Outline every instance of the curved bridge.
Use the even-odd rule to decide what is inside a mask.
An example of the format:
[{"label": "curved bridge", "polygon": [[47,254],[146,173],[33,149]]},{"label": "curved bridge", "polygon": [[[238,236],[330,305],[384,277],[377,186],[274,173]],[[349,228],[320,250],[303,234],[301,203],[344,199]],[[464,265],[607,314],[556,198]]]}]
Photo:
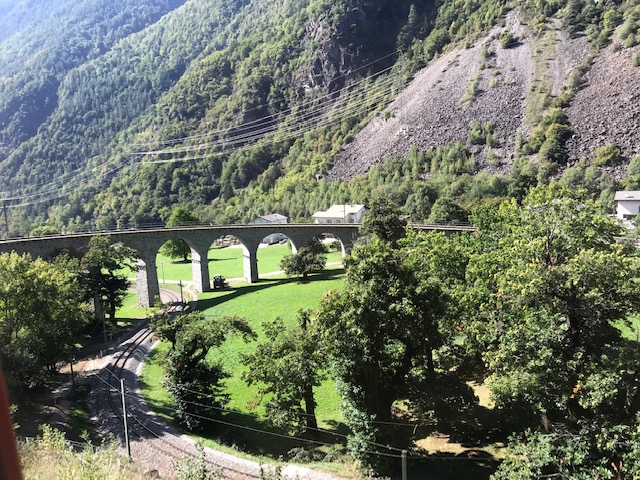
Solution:
[{"label": "curved bridge", "polygon": [[66,250],[82,256],[87,250],[90,239],[94,236],[109,236],[112,243],[122,243],[136,250],[138,254],[136,278],[139,305],[145,307],[152,306],[155,298],[159,295],[159,286],[156,265],[156,256],[161,246],[169,240],[182,239],[189,245],[191,252],[194,289],[199,292],[210,291],[210,278],[208,267],[207,254],[212,244],[221,237],[231,235],[237,238],[242,245],[244,261],[244,277],[250,283],[258,281],[257,249],[265,237],[273,233],[282,233],[290,239],[294,253],[301,247],[309,244],[315,237],[327,234],[333,235],[341,242],[343,255],[350,251],[356,238],[359,225],[355,224],[334,225],[316,224],[273,224],[253,225],[202,225],[181,227],[106,231],[19,239],[0,242],[0,252],[30,253],[32,257],[49,258],[57,252]]},{"label": "curved bridge", "polygon": [[[237,238],[242,245],[244,261],[244,278],[251,283],[258,281],[257,249],[259,245],[266,236],[275,233],[281,233],[287,236],[291,242],[294,254],[300,247],[308,245],[315,237],[330,234],[341,242],[343,256],[351,251],[358,234],[359,224],[253,224],[248,225],[202,225],[171,228],[156,228],[95,232],[17,239],[0,241],[0,252],[30,253],[32,257],[49,258],[58,252],[66,250],[78,255],[83,255],[87,250],[90,239],[94,236],[109,236],[111,243],[122,243],[136,250],[139,256],[137,263],[136,280],[139,305],[145,307],[152,306],[155,298],[159,296],[159,286],[156,262],[156,256],[161,246],[169,240],[182,239],[188,244],[191,250],[193,282],[197,293],[211,290],[208,266],[208,252],[212,244],[221,237],[231,235]],[[414,227],[426,230],[455,231],[474,231],[473,227],[422,225]]]}]

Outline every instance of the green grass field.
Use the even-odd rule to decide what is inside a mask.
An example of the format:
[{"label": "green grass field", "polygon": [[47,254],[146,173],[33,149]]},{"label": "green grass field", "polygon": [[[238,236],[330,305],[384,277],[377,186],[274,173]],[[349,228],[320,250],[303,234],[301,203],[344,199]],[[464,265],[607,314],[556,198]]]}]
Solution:
[{"label": "green grass field", "polygon": [[[242,248],[232,247],[221,248],[213,247],[209,253],[209,273],[211,278],[216,274],[220,274],[229,279],[240,279],[243,275],[243,257]],[[173,260],[159,253],[156,259],[157,270],[160,287],[179,292],[181,288],[175,283],[182,280],[187,286],[192,280],[192,267],[190,261]],[[290,254],[291,250],[289,245],[272,245],[258,249],[258,264],[259,274],[271,279],[276,278],[285,278],[283,274],[271,275],[266,275],[280,270],[280,262],[283,257]],[[134,285],[133,289],[128,292],[124,300],[123,306],[118,309],[117,318],[144,318],[150,313],[149,309],[137,307],[137,298]],[[332,252],[327,255],[327,263],[334,264],[341,262],[341,254],[337,252]],[[135,283],[135,274],[132,270],[127,268],[122,272]]]},{"label": "green grass field", "polygon": [[[209,252],[208,258],[210,276],[220,274],[228,278],[242,278],[244,274],[243,269],[243,249],[238,247],[230,247],[220,248],[214,247]],[[191,261],[174,260],[159,253],[156,258],[156,264],[159,282],[191,281],[192,277],[192,270]],[[258,267],[259,275],[279,271],[281,258],[292,253],[289,245],[278,245],[258,248]],[[326,257],[329,263],[341,261],[341,253],[333,252]],[[130,278],[135,279],[135,273],[129,268],[122,271]]]},{"label": "green grass field", "polygon": [[[343,269],[333,266],[320,273],[310,275],[310,281],[302,283],[281,274],[254,284],[237,283],[226,289],[204,293],[199,296],[199,308],[208,316],[240,315],[247,319],[258,335],[258,342],[264,339],[262,323],[281,317],[292,328],[296,323],[296,315],[299,309],[316,307],[326,291],[343,288]],[[224,383],[231,400],[227,408],[236,412],[225,414],[224,421],[254,429],[285,433],[268,425],[263,417],[264,409],[258,396],[258,386],[248,387],[240,377],[244,368],[241,363],[241,354],[251,352],[257,342],[245,343],[241,338],[231,337],[218,349],[210,353],[210,360],[222,362],[231,375]],[[299,441],[271,437],[260,433],[230,426],[215,426],[213,439],[198,438],[206,445],[238,454],[244,452],[264,461],[272,462],[293,448],[301,445]],[[172,413],[171,401],[162,385],[163,371],[158,362],[168,345],[161,344],[145,364],[141,379],[143,393],[155,411],[170,422]],[[345,433],[339,406],[339,399],[331,379],[327,379],[315,391],[317,405],[317,414],[320,427]],[[320,437],[323,442],[331,443],[337,441],[335,436]],[[274,256],[263,263],[268,265],[279,260]],[[332,469],[339,468],[339,464],[322,467]]]}]

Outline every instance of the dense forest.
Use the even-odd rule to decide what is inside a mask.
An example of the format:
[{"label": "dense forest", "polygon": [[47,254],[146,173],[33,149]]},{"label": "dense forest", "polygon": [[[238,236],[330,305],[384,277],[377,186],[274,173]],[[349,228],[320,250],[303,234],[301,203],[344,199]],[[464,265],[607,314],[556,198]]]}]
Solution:
[{"label": "dense forest", "polygon": [[[241,222],[276,211],[303,222],[315,211],[337,202],[365,202],[374,193],[388,193],[403,209],[403,214],[416,221],[461,221],[475,204],[488,199],[523,196],[527,188],[556,179],[568,186],[582,185],[607,206],[616,188],[638,188],[638,158],[627,158],[614,143],[569,165],[565,145],[573,135],[564,111],[581,85],[578,71],[569,80],[560,94],[533,98],[540,115],[533,116],[528,131],[519,132],[512,161],[504,167],[491,149],[498,146],[491,121],[472,121],[466,140],[443,144],[433,149],[411,148],[347,182],[326,178],[339,153],[375,115],[389,115],[384,109],[418,72],[441,54],[456,48],[467,48],[515,9],[536,36],[559,26],[571,35],[588,37],[592,58],[605,48],[634,49],[639,37],[640,9],[638,2],[530,1],[523,2],[456,0],[431,2],[351,0],[191,1],[60,2],[2,2],[0,65],[0,176],[3,204],[9,213],[9,235],[113,227],[165,223],[176,206],[187,207],[205,222]],[[517,44],[518,39],[506,33],[499,38],[505,49]],[[490,62],[491,51],[482,53]]]}]

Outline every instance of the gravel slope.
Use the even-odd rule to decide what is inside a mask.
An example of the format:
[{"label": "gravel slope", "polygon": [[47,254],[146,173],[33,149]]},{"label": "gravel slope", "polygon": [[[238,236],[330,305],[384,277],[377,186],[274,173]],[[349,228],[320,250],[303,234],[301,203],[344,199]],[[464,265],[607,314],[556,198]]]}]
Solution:
[{"label": "gravel slope", "polygon": [[[512,12],[507,16],[505,25],[495,28],[471,48],[454,50],[440,57],[416,74],[413,80],[386,109],[389,113],[379,115],[356,135],[354,141],[344,147],[327,176],[331,179],[349,179],[365,173],[373,166],[392,156],[404,156],[412,145],[424,150],[455,141],[466,142],[471,121],[491,122],[500,145],[493,151],[502,159],[504,172],[508,171],[512,160],[517,132],[528,133],[531,127],[525,123],[525,113],[540,96],[530,94],[543,88],[555,95],[559,94],[571,71],[585,62],[590,48],[586,37],[569,38],[557,22],[549,27],[556,39],[549,52],[518,18],[518,12]],[[640,47],[618,51],[609,46],[598,54],[586,75],[570,106],[565,110],[575,134],[567,145],[570,161],[590,156],[596,148],[616,142],[627,159],[640,154],[640,68],[632,66],[632,55],[640,55]],[[503,49],[496,38],[503,30],[509,30],[521,40],[510,49]],[[477,94],[470,100],[466,92],[473,79],[477,79]],[[481,50],[486,42],[494,54],[483,62]],[[483,147],[474,147],[482,167]],[[540,69],[546,69],[545,85],[540,85]]]},{"label": "gravel slope", "polygon": [[630,158],[640,154],[640,139],[638,135],[640,131],[640,68],[632,65],[632,55],[640,55],[640,45],[632,48],[616,51],[612,47],[608,47],[594,61],[589,71],[583,78],[583,84],[566,110],[574,135],[567,145],[571,161],[585,157],[590,158],[594,150],[605,145],[616,143],[625,157]]}]

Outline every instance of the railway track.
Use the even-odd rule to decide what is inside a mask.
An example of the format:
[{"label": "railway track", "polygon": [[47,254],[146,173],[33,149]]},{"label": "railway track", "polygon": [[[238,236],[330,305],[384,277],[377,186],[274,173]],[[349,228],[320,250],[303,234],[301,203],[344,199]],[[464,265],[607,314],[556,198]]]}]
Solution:
[{"label": "railway track", "polygon": [[[106,404],[102,406],[104,417],[103,422],[105,428],[112,432],[124,443],[124,423],[121,385],[125,384],[125,393],[128,429],[132,456],[147,465],[154,465],[158,471],[169,475],[173,474],[173,463],[187,457],[195,457],[197,453],[194,443],[185,439],[148,411],[144,400],[134,391],[129,389],[136,384],[136,369],[150,351],[153,332],[145,322],[114,354],[108,365],[102,369],[100,376]],[[259,465],[218,452],[206,452],[205,461],[211,467],[222,470],[225,478],[252,479],[260,478]],[[172,302],[168,312],[178,315],[182,307],[178,305],[180,295],[170,290],[161,290],[163,302]]]}]

